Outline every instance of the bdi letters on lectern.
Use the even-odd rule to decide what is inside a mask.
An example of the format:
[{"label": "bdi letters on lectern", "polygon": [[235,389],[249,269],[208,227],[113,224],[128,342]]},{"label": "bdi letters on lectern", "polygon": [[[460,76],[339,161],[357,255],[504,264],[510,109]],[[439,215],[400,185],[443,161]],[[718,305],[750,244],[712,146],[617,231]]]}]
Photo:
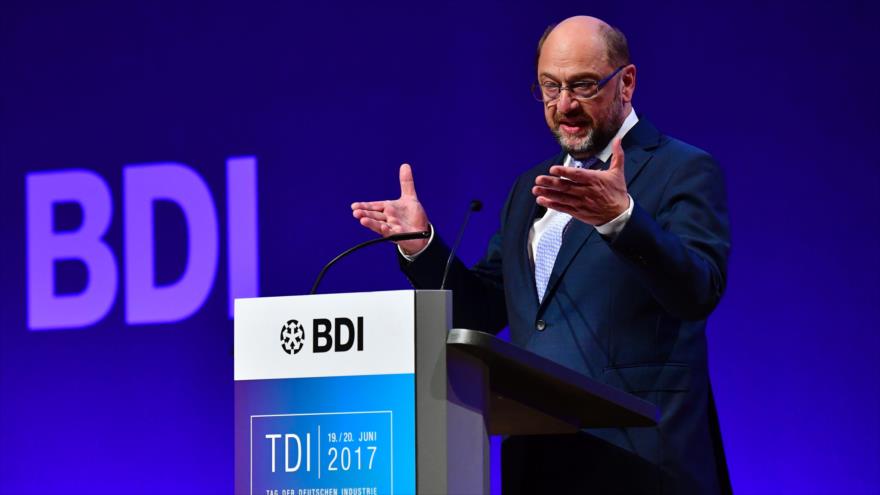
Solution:
[{"label": "bdi letters on lectern", "polygon": [[415,493],[415,406],[414,293],[409,291],[245,299],[235,301],[235,493],[314,495],[322,494],[357,495]]}]

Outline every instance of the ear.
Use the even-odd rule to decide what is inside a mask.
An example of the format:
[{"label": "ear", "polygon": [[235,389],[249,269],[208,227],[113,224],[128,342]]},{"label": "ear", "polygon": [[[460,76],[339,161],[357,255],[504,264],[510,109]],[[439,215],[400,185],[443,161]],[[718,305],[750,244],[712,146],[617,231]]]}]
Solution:
[{"label": "ear", "polygon": [[633,97],[636,85],[636,74],[637,72],[635,64],[631,64],[624,69],[623,68],[620,79],[622,100],[626,103],[630,103]]}]

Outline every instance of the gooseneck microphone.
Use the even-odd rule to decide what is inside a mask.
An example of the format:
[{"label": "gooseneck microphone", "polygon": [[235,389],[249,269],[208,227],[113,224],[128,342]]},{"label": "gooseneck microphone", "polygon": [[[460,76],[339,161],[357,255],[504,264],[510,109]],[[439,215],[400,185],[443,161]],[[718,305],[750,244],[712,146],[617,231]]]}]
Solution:
[{"label": "gooseneck microphone", "polygon": [[343,258],[352,253],[362,248],[375,244],[383,242],[394,242],[418,239],[425,239],[430,238],[430,231],[423,231],[419,232],[412,232],[396,234],[385,237],[376,238],[361,243],[345,251],[334,258],[330,262],[325,265],[318,275],[309,294],[315,294],[322,279],[330,267]]},{"label": "gooseneck microphone", "polygon": [[475,199],[471,201],[471,202],[462,223],[456,240],[452,247],[446,263],[440,288],[440,291],[444,289],[450,268],[468,223],[471,213],[480,211],[482,208],[482,202]]}]

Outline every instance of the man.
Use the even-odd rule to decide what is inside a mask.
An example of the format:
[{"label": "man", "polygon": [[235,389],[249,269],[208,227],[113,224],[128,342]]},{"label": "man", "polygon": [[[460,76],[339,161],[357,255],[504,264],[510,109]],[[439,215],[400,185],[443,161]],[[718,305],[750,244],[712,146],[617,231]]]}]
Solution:
[{"label": "man", "polygon": [[[632,110],[637,70],[630,62],[626,40],[622,33],[596,18],[573,16],[547,31],[538,46],[536,95],[543,102],[546,121],[564,151],[519,176],[502,211],[502,225],[490,243],[485,257],[470,270],[456,260],[450,274],[455,326],[496,332],[509,324],[512,342],[586,375],[657,403],[663,414],[658,428],[598,429],[579,435],[512,437],[505,441],[502,457],[505,493],[545,492],[555,488],[577,493],[718,493],[730,491],[708,378],[705,321],[719,301],[725,286],[729,234],[723,178],[713,159],[705,152],[663,135]],[[396,200],[352,204],[353,214],[366,227],[382,235],[430,229],[428,217],[418,201],[410,167],[404,163],[400,170],[401,197]],[[399,243],[402,268],[416,287],[438,288],[449,250],[438,236]]]}]

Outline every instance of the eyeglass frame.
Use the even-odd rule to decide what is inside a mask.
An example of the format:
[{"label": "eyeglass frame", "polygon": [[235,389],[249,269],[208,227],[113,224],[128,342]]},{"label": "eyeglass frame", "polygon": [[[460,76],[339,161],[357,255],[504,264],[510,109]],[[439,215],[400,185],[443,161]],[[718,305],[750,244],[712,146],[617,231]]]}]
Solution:
[{"label": "eyeglass frame", "polygon": [[[558,88],[559,93],[554,97],[549,99],[545,97],[544,89],[545,85],[537,81],[533,82],[531,90],[532,96],[538,101],[548,104],[557,101],[561,96],[563,90],[568,90],[570,98],[580,100],[589,100],[596,97],[603,87],[620,72],[630,64],[625,64],[617,68],[609,75],[598,81],[589,81],[595,83],[596,88],[594,93],[586,97],[576,95],[572,90],[572,85],[565,86],[554,83]],[[581,84],[588,81],[578,81],[573,84]],[[539,89],[541,98],[536,93],[535,89]]]}]

